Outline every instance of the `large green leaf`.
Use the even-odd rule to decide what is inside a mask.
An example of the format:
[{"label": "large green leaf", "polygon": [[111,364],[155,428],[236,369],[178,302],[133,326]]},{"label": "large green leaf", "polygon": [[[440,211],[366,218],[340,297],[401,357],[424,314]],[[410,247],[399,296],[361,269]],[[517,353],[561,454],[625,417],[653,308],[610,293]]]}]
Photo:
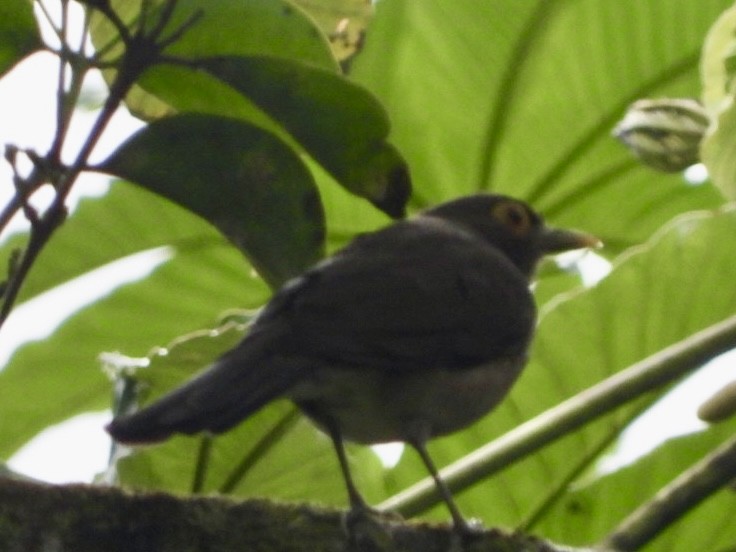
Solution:
[{"label": "large green leaf", "polygon": [[31,52],[40,49],[42,45],[33,14],[32,4],[26,0],[4,0],[0,5],[0,77],[4,74],[23,58]]},{"label": "large green leaf", "polygon": [[[246,2],[235,0],[179,0],[164,37],[168,36],[198,13],[198,18],[179,39],[167,48],[166,53],[186,58],[209,56],[267,55],[298,60],[324,69],[337,71],[337,64],[331,53],[326,39],[308,16],[289,2],[282,0],[250,0]],[[172,101],[177,101],[179,95],[186,96],[191,87],[186,80],[182,82],[179,73],[173,76],[178,85],[170,96],[153,96],[137,87],[126,97],[126,103],[133,112],[145,119],[154,119],[171,112]],[[106,51],[106,55],[111,58],[121,55],[123,48],[115,27],[104,17],[93,10],[91,34],[95,46]],[[110,3],[126,24],[133,26],[140,18],[141,3],[118,0]],[[148,20],[155,19],[161,13],[150,6],[160,6],[161,1],[145,3],[149,7]],[[107,71],[106,78],[111,81],[115,72]],[[210,83],[214,87],[207,92],[217,90],[217,83]],[[214,92],[213,100],[220,96]]]},{"label": "large green leaf", "polygon": [[[101,371],[98,356],[105,351],[117,351],[136,356],[145,355],[154,345],[165,344],[175,337],[199,328],[211,327],[220,314],[233,307],[258,307],[265,301],[269,291],[262,281],[252,275],[252,270],[240,253],[226,242],[214,228],[181,208],[135,186],[118,183],[106,197],[86,200],[65,224],[32,271],[28,286],[36,293],[63,283],[80,273],[137,252],[168,244],[173,250],[173,257],[146,279],[126,285],[75,313],[48,338],[27,344],[17,351],[0,375],[0,455],[7,456],[44,428],[81,412],[110,405],[111,385]],[[14,324],[12,316],[6,324]]]},{"label": "large green leaf", "polygon": [[332,72],[295,61],[271,57],[252,56],[248,57],[223,57],[199,59],[195,63],[200,70],[196,72],[176,66],[157,67],[142,76],[141,86],[167,101],[180,112],[191,111],[238,118],[272,132],[299,151],[307,153],[316,160],[342,185],[352,192],[367,199],[392,216],[402,216],[410,191],[408,171],[404,160],[386,140],[389,133],[389,122],[385,111],[373,96],[363,88]]},{"label": "large green leaf", "polygon": [[[213,229],[196,216],[187,216],[181,208],[143,189],[117,182],[103,199],[93,198],[83,200],[71,217],[72,222],[63,226],[55,235],[50,245],[42,254],[31,271],[21,290],[20,301],[25,301],[81,275],[110,263],[140,252],[166,245],[200,241],[204,231],[212,240]],[[6,265],[9,257],[14,249],[24,247],[28,235],[21,234],[12,237],[0,249],[0,262]]]},{"label": "large green leaf", "polygon": [[[287,4],[255,2],[246,3],[189,1],[178,3],[171,25],[174,29],[200,8],[202,16],[182,37],[165,51],[181,60],[179,64],[166,63],[155,65],[145,72],[139,83],[145,93],[138,89],[127,98],[129,108],[148,118],[155,118],[172,111],[194,111],[240,118],[262,127],[288,141],[287,133],[296,139],[295,147],[304,149],[351,191],[367,198],[393,216],[401,216],[410,191],[408,172],[403,160],[393,147],[385,142],[389,129],[388,119],[382,107],[367,91],[335,74],[334,60],[324,63],[321,57],[308,48],[303,52],[293,46],[307,35],[314,39],[319,32],[311,26],[308,34],[302,26],[313,24],[297,9]],[[98,44],[114,36],[114,29],[103,18],[92,30]],[[138,13],[122,6],[125,18],[134,18]],[[227,21],[226,32],[221,32],[223,21]],[[260,32],[252,33],[253,26]]]},{"label": "large green leaf", "polygon": [[[730,422],[692,435],[670,440],[635,463],[603,478],[574,488],[544,520],[545,533],[556,541],[571,544],[582,544],[596,542],[609,532],[632,511],[632,495],[643,502],[654,499],[657,492],[731,436],[736,428],[736,423]],[[727,488],[715,495],[670,528],[644,549],[648,552],[670,552],[676,550],[730,550],[736,540],[736,525],[732,523],[736,510],[732,489]]]},{"label": "large green leaf", "polygon": [[312,16],[323,32],[329,39],[334,55],[341,63],[353,56],[360,50],[365,33],[374,11],[374,3],[361,0],[293,0],[293,3],[299,6]]},{"label": "large green leaf", "polygon": [[705,107],[712,112],[716,112],[721,108],[727,106],[731,101],[734,90],[734,73],[736,66],[734,66],[735,42],[734,31],[736,27],[736,4],[729,9],[725,10],[710,28],[704,42],[701,63],[701,72],[703,84],[702,101]]},{"label": "large green leaf", "polygon": [[356,59],[352,75],[384,101],[393,124],[392,139],[408,160],[417,190],[413,199],[420,205],[478,190],[494,190],[526,198],[556,223],[585,228],[605,240],[609,255],[630,244],[642,242],[663,223],[682,211],[713,206],[723,201],[709,186],[689,187],[680,175],[662,175],[637,164],[609,133],[630,102],[641,97],[700,96],[698,61],[705,32],[723,9],[733,3],[727,0],[619,1],[522,2],[507,0],[479,3],[472,0],[445,0],[429,3],[395,0],[379,3],[363,52]]},{"label": "large green leaf", "polygon": [[734,162],[736,143],[734,139],[736,128],[736,108],[734,104],[736,89],[734,85],[735,57],[736,6],[725,11],[710,30],[705,44],[701,66],[703,77],[703,102],[710,112],[713,122],[701,147],[701,154],[715,184],[728,199],[736,199],[736,166]]},{"label": "large green leaf", "polygon": [[[407,166],[397,151],[386,142],[389,132],[389,121],[383,108],[371,94],[341,77],[300,63],[268,57],[231,58],[207,58],[198,62],[200,67],[236,89],[283,126],[303,148],[327,169],[338,181],[355,194],[366,197],[383,210],[394,217],[403,216],[405,204],[411,191]],[[209,100],[202,96],[203,103]]]},{"label": "large green leaf", "polygon": [[324,237],[324,224],[319,195],[309,172],[292,150],[271,134],[236,119],[197,114],[183,114],[157,121],[133,135],[97,169],[137,183],[198,214],[220,229],[230,240],[244,251],[262,276],[274,286],[300,273],[321,257]]},{"label": "large green leaf", "polygon": [[713,181],[719,188],[725,197],[732,200],[736,199],[736,165],[734,152],[736,152],[736,110],[732,100],[728,107],[717,114],[717,122],[715,127],[702,143],[701,152],[703,162],[707,167]]},{"label": "large green leaf", "polygon": [[354,193],[368,199],[392,216],[402,216],[410,190],[408,171],[404,160],[386,140],[389,133],[389,122],[385,111],[371,93],[331,71],[297,61],[269,56],[228,57],[197,58],[192,64],[198,71],[175,65],[156,66],[142,76],[140,83],[145,90],[165,100],[175,109],[181,112],[191,111],[238,118],[271,132],[299,151],[305,152],[320,163],[339,183]]}]

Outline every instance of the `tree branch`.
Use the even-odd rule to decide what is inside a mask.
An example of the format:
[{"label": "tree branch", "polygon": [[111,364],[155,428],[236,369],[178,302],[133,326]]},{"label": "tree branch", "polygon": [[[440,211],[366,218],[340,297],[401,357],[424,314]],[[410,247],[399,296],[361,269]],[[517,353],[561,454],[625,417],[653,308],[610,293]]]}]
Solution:
[{"label": "tree branch", "polygon": [[736,437],[722,445],[678,477],[662,490],[650,501],[643,505],[627,517],[600,545],[601,549],[626,552],[638,550],[675,521],[712,494],[733,481],[736,470]]},{"label": "tree branch", "polygon": [[488,552],[503,551],[554,552],[574,552],[568,548],[561,548],[535,538],[491,529],[462,540],[450,527],[385,520],[375,525],[379,539],[351,543],[343,529],[343,512],[304,505],[290,505],[255,499],[240,502],[218,497],[181,498],[161,493],[130,494],[117,488],[82,485],[55,486],[0,478],[0,540],[8,550],[71,552],[101,552],[136,550],[190,552],[280,551],[299,552],[370,551],[438,552],[470,550]]}]

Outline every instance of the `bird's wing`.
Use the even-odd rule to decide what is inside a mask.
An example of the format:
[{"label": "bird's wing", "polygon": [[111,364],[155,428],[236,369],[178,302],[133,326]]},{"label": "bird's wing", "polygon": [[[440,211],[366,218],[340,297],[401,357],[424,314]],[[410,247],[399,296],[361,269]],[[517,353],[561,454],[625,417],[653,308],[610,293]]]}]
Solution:
[{"label": "bird's wing", "polygon": [[533,330],[535,309],[526,278],[502,253],[462,232],[423,225],[420,220],[395,225],[382,232],[361,237],[335,257],[319,265],[291,284],[273,301],[263,316],[262,324],[288,320],[291,334],[288,347],[297,354],[342,364],[392,369],[419,369],[430,366],[457,368],[469,367],[494,358],[524,354]]}]

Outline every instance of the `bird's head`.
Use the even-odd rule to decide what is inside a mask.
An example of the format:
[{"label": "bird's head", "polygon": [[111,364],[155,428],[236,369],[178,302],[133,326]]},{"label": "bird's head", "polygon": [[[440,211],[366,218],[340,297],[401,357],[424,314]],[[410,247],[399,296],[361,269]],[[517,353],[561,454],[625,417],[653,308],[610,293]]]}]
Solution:
[{"label": "bird's head", "polygon": [[444,203],[423,213],[425,215],[436,216],[463,226],[504,252],[525,275],[531,277],[538,262],[544,255],[582,248],[598,247],[601,243],[595,236],[572,230],[550,228],[545,225],[543,218],[525,203],[507,196],[490,194],[481,194],[464,197]]}]

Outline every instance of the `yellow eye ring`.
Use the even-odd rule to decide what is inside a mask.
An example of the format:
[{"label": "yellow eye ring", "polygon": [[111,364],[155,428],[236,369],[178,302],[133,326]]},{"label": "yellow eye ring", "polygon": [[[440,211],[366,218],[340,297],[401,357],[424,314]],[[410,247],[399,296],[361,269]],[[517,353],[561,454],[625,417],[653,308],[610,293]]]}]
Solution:
[{"label": "yellow eye ring", "polygon": [[513,235],[522,236],[526,234],[531,230],[532,222],[529,214],[526,208],[521,204],[515,202],[505,201],[495,205],[492,209],[491,214],[494,219],[508,229]]}]

